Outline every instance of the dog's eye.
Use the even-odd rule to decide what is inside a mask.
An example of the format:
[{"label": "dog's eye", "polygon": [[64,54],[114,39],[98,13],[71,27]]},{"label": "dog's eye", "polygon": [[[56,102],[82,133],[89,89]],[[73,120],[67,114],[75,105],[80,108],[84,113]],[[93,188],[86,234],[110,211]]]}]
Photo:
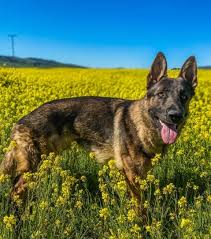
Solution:
[{"label": "dog's eye", "polygon": [[164,92],[160,92],[157,94],[159,98],[164,98],[165,97],[165,93]]}]

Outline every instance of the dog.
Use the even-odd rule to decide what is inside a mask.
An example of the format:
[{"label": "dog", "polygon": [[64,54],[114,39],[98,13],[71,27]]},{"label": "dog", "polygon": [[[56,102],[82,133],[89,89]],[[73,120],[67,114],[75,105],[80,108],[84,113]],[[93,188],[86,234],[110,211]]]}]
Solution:
[{"label": "dog", "polygon": [[23,177],[23,173],[36,171],[41,161],[41,155],[53,152],[59,153],[70,146],[73,141],[83,146],[89,151],[94,152],[96,158],[99,162],[104,163],[114,157],[118,169],[122,171],[131,190],[136,197],[140,198],[139,188],[136,181],[137,176],[144,178],[147,172],[151,167],[151,159],[158,153],[163,153],[167,146],[174,143],[178,137],[183,127],[188,115],[189,103],[194,94],[194,91],[197,85],[197,67],[196,60],[194,56],[189,57],[182,67],[178,77],[174,79],[167,76],[167,62],[163,53],[159,52],[155,58],[147,77],[147,91],[145,96],[139,100],[131,100],[115,98],[97,97],[90,96],[55,100],[44,104],[19,120],[12,130],[11,139],[15,141],[15,145],[6,155],[0,166],[1,173],[11,175],[14,180],[14,187],[13,192],[20,195],[25,189],[25,183]]}]

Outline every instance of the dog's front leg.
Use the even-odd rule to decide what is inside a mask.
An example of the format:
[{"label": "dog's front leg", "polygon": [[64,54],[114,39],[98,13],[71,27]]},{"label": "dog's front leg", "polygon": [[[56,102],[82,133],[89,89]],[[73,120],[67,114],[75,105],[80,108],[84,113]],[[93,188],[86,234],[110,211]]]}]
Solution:
[{"label": "dog's front leg", "polygon": [[132,159],[129,155],[122,155],[123,166],[123,170],[125,175],[126,181],[133,197],[135,197],[138,202],[138,210],[144,221],[146,221],[146,211],[144,207],[143,206],[145,199],[144,192],[140,190],[140,185],[137,179],[139,178],[144,179],[146,176],[147,172],[151,167],[151,160],[145,157],[144,156],[144,155],[137,158]]},{"label": "dog's front leg", "polygon": [[131,160],[130,156],[126,155],[124,155],[122,156],[123,164],[123,173],[124,171],[126,181],[129,187],[130,191],[134,197],[138,200],[139,204],[141,201],[141,197],[139,188],[139,184],[137,183],[136,178],[138,176],[135,170],[134,169],[134,165]]}]

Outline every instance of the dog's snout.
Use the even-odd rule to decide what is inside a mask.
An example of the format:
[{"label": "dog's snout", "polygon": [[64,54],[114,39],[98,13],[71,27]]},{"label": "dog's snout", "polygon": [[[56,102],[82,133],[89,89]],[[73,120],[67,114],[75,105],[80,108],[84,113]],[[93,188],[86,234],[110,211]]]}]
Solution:
[{"label": "dog's snout", "polygon": [[180,123],[183,118],[183,116],[182,112],[176,110],[170,109],[168,112],[168,116],[173,123]]}]

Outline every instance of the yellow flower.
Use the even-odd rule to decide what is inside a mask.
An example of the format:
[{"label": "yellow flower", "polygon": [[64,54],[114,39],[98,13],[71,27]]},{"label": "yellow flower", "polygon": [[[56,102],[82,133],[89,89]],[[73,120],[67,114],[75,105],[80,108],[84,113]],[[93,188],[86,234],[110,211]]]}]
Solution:
[{"label": "yellow flower", "polygon": [[178,156],[182,156],[184,153],[184,149],[180,149],[179,150],[178,149],[176,153]]},{"label": "yellow flower", "polygon": [[66,202],[66,198],[62,197],[64,196],[59,196],[56,202],[56,207],[58,207],[63,206]]},{"label": "yellow flower", "polygon": [[77,202],[76,200],[75,206],[76,208],[81,209],[83,205],[83,203],[82,202],[78,200]]},{"label": "yellow flower", "polygon": [[100,177],[103,176],[104,173],[103,170],[99,170],[98,173],[99,178]]},{"label": "yellow flower", "polygon": [[81,176],[81,180],[82,182],[86,182],[87,178],[86,180],[86,176]]},{"label": "yellow flower", "polygon": [[39,171],[45,173],[47,169],[51,168],[52,164],[52,160],[51,162],[49,159],[47,159],[43,161],[39,169]]},{"label": "yellow flower", "polygon": [[105,220],[109,217],[110,214],[108,208],[102,208],[101,210],[100,208],[99,215],[99,216]]},{"label": "yellow flower", "polygon": [[105,204],[109,203],[110,195],[105,191],[100,192],[102,193],[102,197],[103,201]]},{"label": "yellow flower", "polygon": [[141,228],[136,224],[129,230],[133,233],[136,234],[140,232],[141,230]]},{"label": "yellow flower", "polygon": [[138,201],[136,197],[133,196],[130,200],[130,204],[133,208],[133,206],[137,208],[138,208],[140,202]]},{"label": "yellow flower", "polygon": [[90,159],[95,159],[95,153],[94,152],[90,152],[89,155]]},{"label": "yellow flower", "polygon": [[110,160],[108,163],[108,165],[111,170],[115,170],[116,168],[115,160]]},{"label": "yellow flower", "polygon": [[137,215],[134,209],[130,209],[130,211],[129,209],[127,215],[128,221],[132,222],[136,219]]},{"label": "yellow flower", "polygon": [[109,239],[116,239],[116,236],[112,235],[111,236],[110,234]]},{"label": "yellow flower", "polygon": [[72,227],[71,226],[67,226],[64,230],[64,235],[69,236],[70,235],[72,231]]},{"label": "yellow flower", "polygon": [[125,223],[126,217],[125,216],[121,214],[117,219],[117,221],[121,224]]},{"label": "yellow flower", "polygon": [[146,179],[147,179],[148,182],[153,183],[155,180],[155,176],[151,174],[148,174]]},{"label": "yellow flower", "polygon": [[155,190],[154,195],[159,197],[160,195],[161,197],[161,192],[159,188]]},{"label": "yellow flower", "polygon": [[33,232],[31,236],[32,239],[36,239],[41,237],[42,235],[43,237],[43,233],[39,230],[38,230],[34,232]]},{"label": "yellow flower", "polygon": [[164,196],[166,194],[171,194],[175,189],[175,187],[173,183],[170,183],[170,184],[163,188],[163,192]]},{"label": "yellow flower", "polygon": [[36,182],[30,182],[28,183],[27,184],[27,188],[32,189],[34,189],[36,186]]},{"label": "yellow flower", "polygon": [[207,202],[211,203],[211,195],[208,195],[207,198]]},{"label": "yellow flower", "polygon": [[159,162],[161,158],[161,154],[157,154],[154,158],[151,159],[152,166],[156,165],[157,163],[158,165],[158,161]]},{"label": "yellow flower", "polygon": [[107,169],[109,169],[107,165],[104,165],[102,170],[104,174],[105,173],[109,170]]},{"label": "yellow flower", "polygon": [[61,170],[60,175],[61,177],[66,178],[68,175],[68,171],[66,170]]},{"label": "yellow flower", "polygon": [[147,232],[151,232],[151,226],[150,225],[146,225],[145,228]]},{"label": "yellow flower", "polygon": [[156,221],[158,222],[155,222],[155,230],[158,231],[159,231],[161,226],[161,222],[160,221]]},{"label": "yellow flower", "polygon": [[190,219],[182,218],[180,225],[181,228],[183,228],[187,227],[191,225],[191,220]]},{"label": "yellow flower", "polygon": [[140,180],[140,189],[144,191],[148,189],[148,185],[146,180]]},{"label": "yellow flower", "polygon": [[145,209],[149,208],[150,205],[148,201],[145,201],[144,204],[144,208],[147,208]]},{"label": "yellow flower", "polygon": [[0,183],[3,183],[8,182],[9,178],[10,178],[9,175],[7,175],[1,174],[0,177]]},{"label": "yellow flower", "polygon": [[16,147],[17,145],[16,141],[12,140],[10,143],[9,147],[7,148],[7,152],[10,151]]},{"label": "yellow flower", "polygon": [[159,186],[160,181],[158,180],[160,179],[155,179],[154,184],[157,186]]},{"label": "yellow flower", "polygon": [[122,196],[127,192],[127,186],[125,181],[120,181],[119,183],[118,181],[115,188],[119,191]]},{"label": "yellow flower", "polygon": [[23,174],[23,179],[27,182],[31,181],[33,176],[33,173],[29,172],[27,172]]},{"label": "yellow flower", "polygon": [[20,196],[15,194],[15,196],[14,194],[12,198],[13,202],[16,202],[14,203],[18,206],[21,206],[23,202],[20,198]]},{"label": "yellow flower", "polygon": [[16,219],[14,215],[11,214],[10,216],[4,216],[3,221],[6,226],[7,229],[11,231],[12,231],[13,228],[16,223]]},{"label": "yellow flower", "polygon": [[209,174],[205,171],[201,173],[200,176],[201,178],[209,176],[207,175]]},{"label": "yellow flower", "polygon": [[39,205],[39,207],[43,210],[49,207],[47,206],[49,205],[47,201],[41,201]]},{"label": "yellow flower", "polygon": [[184,208],[187,204],[187,201],[185,197],[183,196],[179,199],[178,204],[180,208]]}]

